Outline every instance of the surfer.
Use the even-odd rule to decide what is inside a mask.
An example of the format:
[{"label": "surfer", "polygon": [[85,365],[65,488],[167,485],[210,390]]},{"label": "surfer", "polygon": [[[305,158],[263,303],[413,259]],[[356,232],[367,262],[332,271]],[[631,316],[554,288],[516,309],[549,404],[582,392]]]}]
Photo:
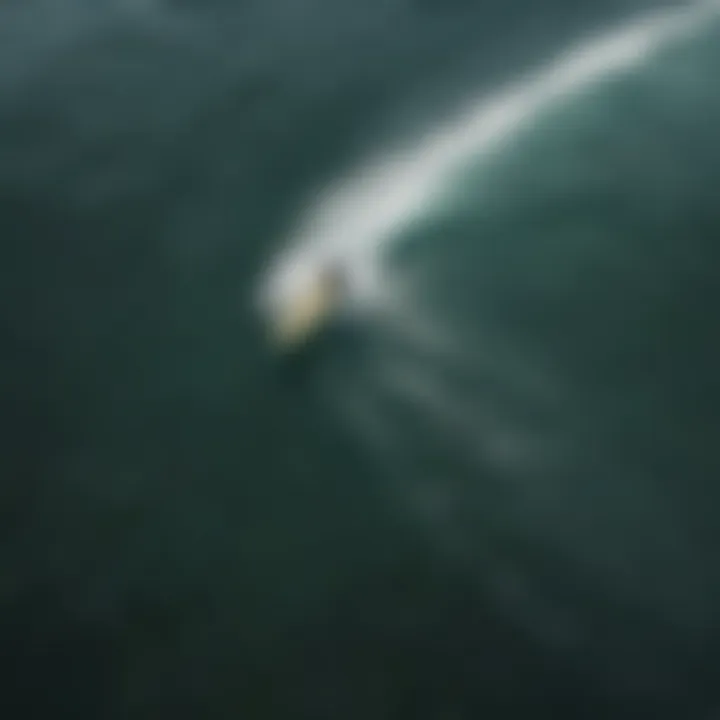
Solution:
[{"label": "surfer", "polygon": [[283,352],[294,351],[318,335],[338,316],[344,303],[348,289],[348,281],[345,269],[337,261],[323,266],[314,276],[305,288],[282,306],[277,308],[271,320],[271,338],[274,345]]}]

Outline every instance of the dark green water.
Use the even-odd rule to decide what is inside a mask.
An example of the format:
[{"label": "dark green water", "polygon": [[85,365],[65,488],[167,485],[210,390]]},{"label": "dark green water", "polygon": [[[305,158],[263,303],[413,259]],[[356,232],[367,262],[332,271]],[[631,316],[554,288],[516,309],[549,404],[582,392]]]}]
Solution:
[{"label": "dark green water", "polygon": [[[709,717],[720,675],[718,490],[717,265],[720,103],[713,82],[717,37],[664,58],[656,68],[585,103],[579,117],[561,114],[498,159],[491,189],[472,173],[467,193],[417,231],[422,262],[431,269],[426,298],[457,327],[468,353],[497,335],[529,364],[551,369],[559,396],[548,406],[515,389],[507,366],[481,381],[447,380],[448,399],[507,411],[518,437],[540,443],[553,459],[520,469],[469,460],[468,440],[452,451],[453,429],[427,409],[414,417],[425,449],[391,470],[325,398],[322,356],[292,374],[270,360],[249,303],[258,274],[313,187],[345,169],[377,136],[468,92],[491,87],[582,30],[622,17],[641,3],[570,3],[309,2],[45,3],[37,1],[0,8],[0,283],[4,360],[0,591],[5,717],[187,718],[506,718],[530,712],[549,717]],[[451,511],[440,519],[415,512],[419,465]]]}]

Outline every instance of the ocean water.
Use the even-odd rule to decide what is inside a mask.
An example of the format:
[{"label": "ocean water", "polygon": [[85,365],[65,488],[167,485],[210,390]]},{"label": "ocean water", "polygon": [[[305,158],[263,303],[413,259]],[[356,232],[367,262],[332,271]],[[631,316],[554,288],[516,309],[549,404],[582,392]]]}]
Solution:
[{"label": "ocean water", "polygon": [[[711,718],[720,706],[719,406],[717,318],[720,154],[720,22],[711,11],[678,35],[685,14],[667,16],[668,37],[615,73],[603,66],[568,92],[549,92],[547,68],[578,68],[566,48],[586,48],[666,6],[649,2],[407,2],[27,0],[0,7],[0,284],[4,357],[0,578],[4,716],[311,718],[608,718]],[[272,261],[303,250],[300,217],[323,215],[327,187],[345,189],[348,201],[325,236],[340,250],[382,245],[384,301],[351,334],[319,343],[297,364],[278,363],[268,350],[253,299]],[[367,166],[385,168],[388,157],[402,159],[363,195],[355,181]]]}]

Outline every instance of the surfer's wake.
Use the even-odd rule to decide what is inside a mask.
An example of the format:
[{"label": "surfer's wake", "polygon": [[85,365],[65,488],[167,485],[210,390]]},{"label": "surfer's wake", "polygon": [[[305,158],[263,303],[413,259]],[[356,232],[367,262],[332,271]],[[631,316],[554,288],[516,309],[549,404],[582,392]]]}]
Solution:
[{"label": "surfer's wake", "polygon": [[[259,293],[259,305],[269,325],[291,324],[293,341],[307,338],[338,306],[381,307],[387,293],[384,262],[390,248],[402,239],[403,232],[436,209],[452,186],[453,174],[470,161],[475,165],[486,156],[499,151],[564,101],[622,72],[636,69],[667,44],[683,38],[716,12],[718,0],[712,0],[644,17],[609,35],[593,38],[564,54],[547,68],[466,110],[460,117],[437,127],[408,152],[384,152],[379,158],[328,188],[304,217],[284,251],[274,259],[263,278]],[[311,304],[318,310],[294,322],[288,319],[307,295],[318,295],[328,268],[340,266],[347,277],[346,292],[340,297],[327,292],[328,298]]]},{"label": "surfer's wake", "polygon": [[[474,207],[484,204],[483,183],[491,184],[492,167],[511,146],[571,100],[578,103],[606,81],[646,66],[653,57],[693,33],[716,14],[718,2],[703,2],[641,18],[614,33],[590,39],[539,72],[468,109],[461,117],[442,125],[419,141],[413,150],[383,156],[332,186],[301,221],[286,249],[273,259],[262,280],[257,304],[280,350],[308,343],[338,314],[354,313],[364,325],[361,354],[348,362],[329,366],[325,386],[330,398],[388,477],[412,478],[413,487],[402,491],[424,516],[430,516],[454,550],[482,568],[503,604],[521,605],[517,615],[530,616],[544,605],[516,575],[509,581],[507,557],[501,562],[489,549],[489,537],[512,533],[513,524],[522,525],[526,535],[552,495],[564,493],[579,473],[572,471],[578,441],[588,442],[583,424],[567,429],[567,382],[484,324],[481,307],[469,321],[438,312],[428,291],[436,268],[432,262],[420,268],[398,260],[398,250],[410,245],[416,228],[437,218],[454,200],[456,175],[471,165],[479,178]],[[706,609],[697,605],[693,569],[685,566],[686,577],[664,601],[673,614],[701,623]],[[608,548],[589,551],[597,565],[615,565],[611,570],[626,576],[632,566],[640,588],[642,572],[655,572],[646,562],[635,560],[628,545],[607,562]],[[577,642],[577,633],[566,614],[561,622],[549,612],[528,621],[537,629],[551,627],[563,642]],[[665,537],[667,563],[682,555],[683,538]],[[570,530],[584,541],[586,529],[580,518]],[[327,282],[336,269],[343,275],[343,283]],[[520,503],[505,503],[509,494]],[[606,472],[598,463],[592,473]],[[495,517],[502,507],[502,525]]]}]

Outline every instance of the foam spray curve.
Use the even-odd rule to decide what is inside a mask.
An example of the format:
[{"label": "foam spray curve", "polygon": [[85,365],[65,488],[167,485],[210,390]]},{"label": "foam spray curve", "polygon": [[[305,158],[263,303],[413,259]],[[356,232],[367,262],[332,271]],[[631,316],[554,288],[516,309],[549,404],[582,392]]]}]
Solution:
[{"label": "foam spray curve", "polygon": [[283,306],[303,294],[315,280],[318,272],[330,262],[341,262],[350,272],[352,301],[362,306],[382,297],[382,251],[402,236],[402,232],[438,202],[453,173],[469,157],[474,164],[485,155],[495,153],[559,102],[618,74],[634,70],[670,42],[679,41],[696,30],[720,10],[720,0],[706,0],[642,15],[613,32],[592,37],[562,53],[558,58],[519,82],[466,108],[458,117],[437,126],[410,149],[401,152],[385,151],[376,155],[347,176],[330,185],[300,219],[284,248],[273,258],[262,277],[258,295],[260,308]]}]

